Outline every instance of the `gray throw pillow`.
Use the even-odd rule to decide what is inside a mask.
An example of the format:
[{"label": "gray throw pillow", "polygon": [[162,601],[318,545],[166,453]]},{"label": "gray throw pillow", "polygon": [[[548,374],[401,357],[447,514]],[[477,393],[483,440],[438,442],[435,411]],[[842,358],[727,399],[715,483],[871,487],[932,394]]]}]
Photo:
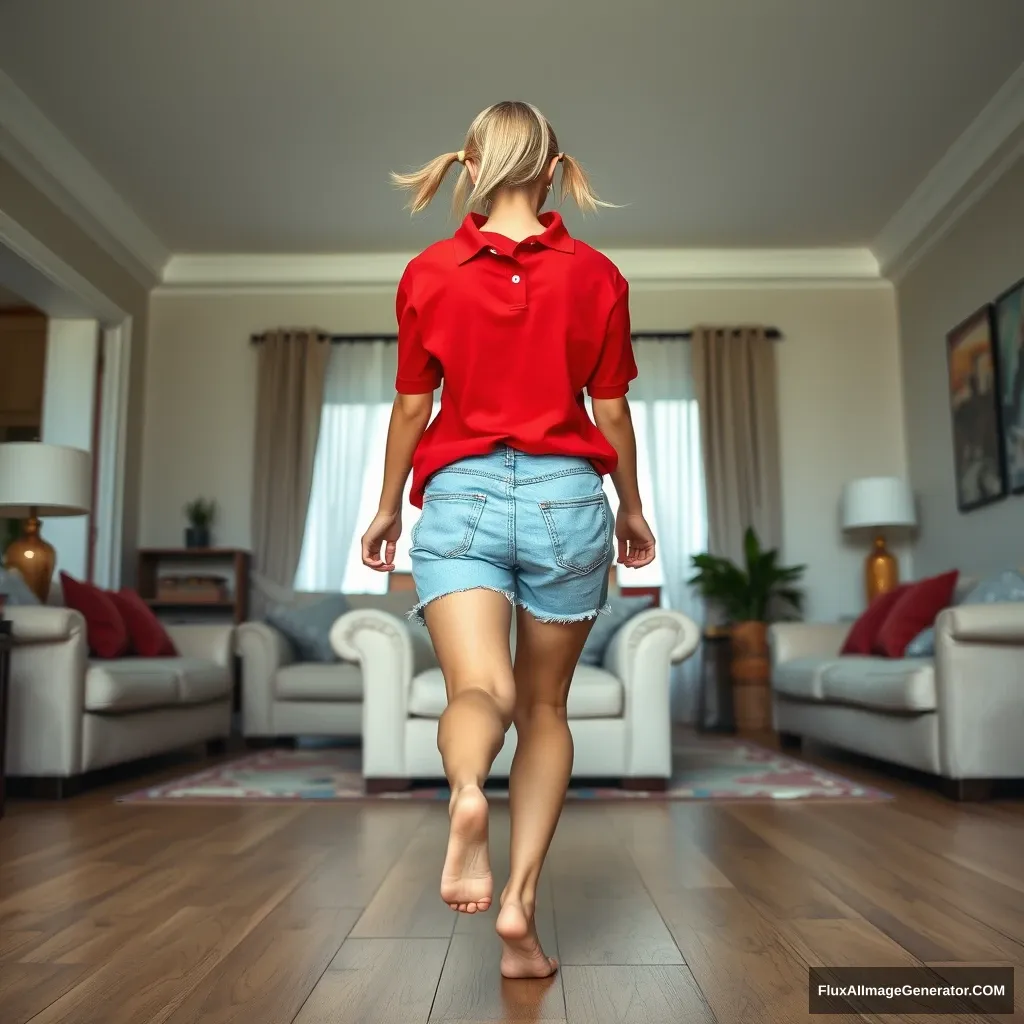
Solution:
[{"label": "gray throw pillow", "polygon": [[338,660],[331,646],[329,636],[331,628],[336,620],[348,610],[348,603],[343,595],[337,594],[309,604],[278,605],[267,612],[266,621],[279,630],[292,643],[300,660],[313,662],[330,663]]},{"label": "gray throw pillow", "polygon": [[[983,579],[956,604],[963,606],[1007,602],[1024,602],[1024,576],[1013,570],[1007,570]],[[905,653],[905,657],[932,657],[935,653],[935,636],[934,627],[929,627],[916,636],[907,647]]]},{"label": "gray throw pillow", "polygon": [[3,602],[12,607],[25,606],[37,606],[41,604],[36,596],[30,589],[18,571],[0,566],[0,597],[4,598]]},{"label": "gray throw pillow", "polygon": [[579,660],[581,664],[601,667],[603,663],[606,650],[617,631],[634,616],[654,605],[654,598],[650,596],[632,597],[622,597],[614,596],[609,598],[610,614],[599,614],[585,644]]}]

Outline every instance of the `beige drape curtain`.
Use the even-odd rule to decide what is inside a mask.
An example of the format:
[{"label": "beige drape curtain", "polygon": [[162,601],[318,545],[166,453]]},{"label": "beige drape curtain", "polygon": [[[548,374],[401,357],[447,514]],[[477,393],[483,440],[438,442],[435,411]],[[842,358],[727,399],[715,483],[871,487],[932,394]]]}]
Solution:
[{"label": "beige drape curtain", "polygon": [[252,508],[253,555],[257,573],[276,584],[291,588],[300,556],[310,494],[315,454],[320,426],[330,342],[325,334],[311,330],[269,331],[254,342],[258,352],[258,375]]},{"label": "beige drape curtain", "polygon": [[692,369],[699,409],[706,492],[709,551],[743,562],[743,537],[748,527],[753,526],[765,548],[781,545],[781,484],[775,350],[776,343],[766,337],[764,328],[728,328],[704,327],[692,331]]}]

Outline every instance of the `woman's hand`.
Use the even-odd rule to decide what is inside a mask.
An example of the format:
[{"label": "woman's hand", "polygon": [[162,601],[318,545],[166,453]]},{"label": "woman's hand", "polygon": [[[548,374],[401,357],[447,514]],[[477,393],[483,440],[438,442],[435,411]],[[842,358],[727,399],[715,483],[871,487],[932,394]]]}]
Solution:
[{"label": "woman's hand", "polygon": [[618,562],[624,566],[631,568],[638,568],[651,563],[655,556],[655,538],[643,515],[639,513],[627,513],[620,508],[616,518],[615,534],[618,541]]},{"label": "woman's hand", "polygon": [[401,514],[396,513],[381,512],[377,513],[361,540],[362,563],[366,566],[379,572],[389,572],[395,569],[394,562],[397,542],[401,534],[402,528]]}]

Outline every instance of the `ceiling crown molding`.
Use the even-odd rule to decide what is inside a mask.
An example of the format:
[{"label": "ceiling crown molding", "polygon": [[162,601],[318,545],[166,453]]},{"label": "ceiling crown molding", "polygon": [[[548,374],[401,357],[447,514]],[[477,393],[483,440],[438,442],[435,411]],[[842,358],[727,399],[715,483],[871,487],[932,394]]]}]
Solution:
[{"label": "ceiling crown molding", "polygon": [[[876,284],[881,280],[877,261],[868,249],[732,250],[638,249],[634,250],[607,250],[607,254],[634,287],[684,286],[689,283],[749,284],[788,282]],[[242,292],[250,290],[356,290],[395,286],[414,253],[381,254],[263,255],[176,254],[166,264],[159,294],[210,292]]]},{"label": "ceiling crown molding", "polygon": [[950,148],[881,231],[872,247],[884,275],[895,281],[905,275],[1010,168],[1024,153],[1024,67],[1023,63],[1007,81]]},{"label": "ceiling crown molding", "polygon": [[0,154],[31,184],[48,198],[147,289],[161,281],[169,252],[160,240],[91,164],[4,72],[0,70]]}]

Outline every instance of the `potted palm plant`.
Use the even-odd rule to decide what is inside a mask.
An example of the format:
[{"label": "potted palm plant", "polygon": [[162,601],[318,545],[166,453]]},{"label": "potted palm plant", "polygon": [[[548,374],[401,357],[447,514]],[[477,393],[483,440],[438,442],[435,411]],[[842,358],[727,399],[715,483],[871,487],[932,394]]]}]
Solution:
[{"label": "potted palm plant", "polygon": [[185,547],[192,549],[210,547],[210,528],[216,516],[216,504],[213,500],[200,497],[189,502],[185,507],[184,511],[189,525],[185,532]]},{"label": "potted palm plant", "polygon": [[716,606],[726,618],[729,625],[731,645],[731,665],[737,726],[741,729],[756,730],[768,728],[770,724],[768,690],[770,674],[767,639],[767,624],[772,619],[791,617],[802,610],[803,593],[796,585],[805,572],[806,566],[787,567],[778,564],[778,550],[763,550],[754,528],[747,528],[744,540],[744,567],[739,566],[730,559],[704,553],[692,557],[695,573],[689,581],[709,604]]}]

